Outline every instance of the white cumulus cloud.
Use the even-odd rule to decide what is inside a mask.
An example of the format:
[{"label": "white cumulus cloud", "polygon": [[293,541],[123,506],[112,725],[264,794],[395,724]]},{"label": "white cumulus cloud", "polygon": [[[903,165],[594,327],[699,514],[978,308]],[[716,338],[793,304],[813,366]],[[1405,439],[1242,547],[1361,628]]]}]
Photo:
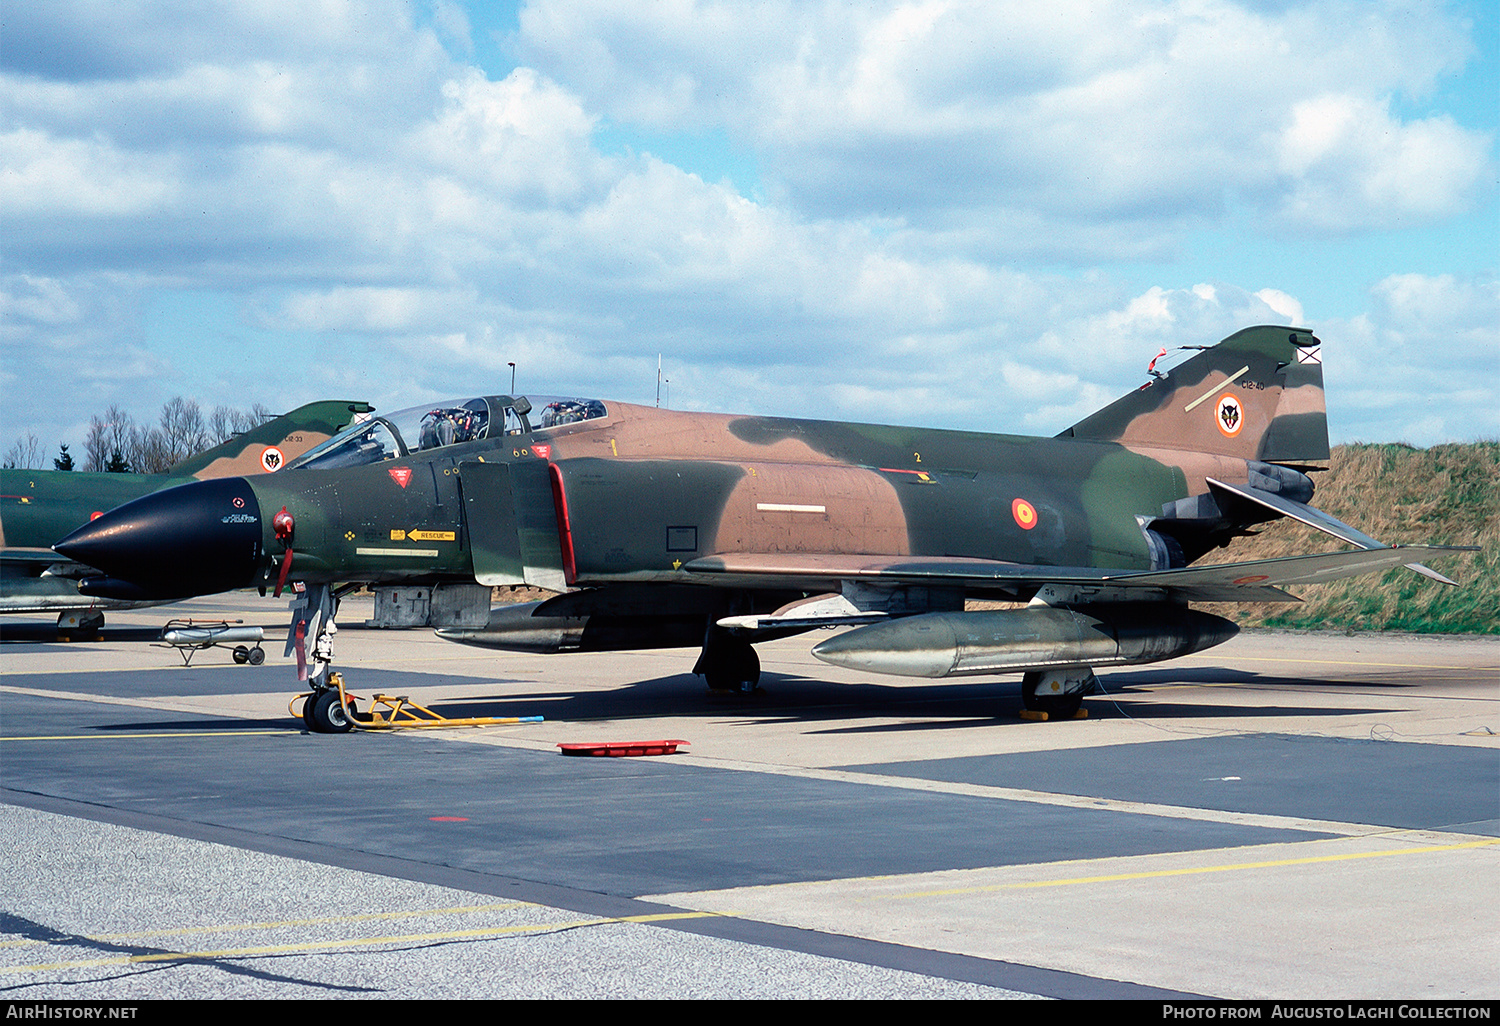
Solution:
[{"label": "white cumulus cloud", "polygon": [[[7,261],[0,325],[8,423],[58,423],[54,401],[13,387],[23,380],[65,381],[91,407],[134,396],[147,408],[190,391],[203,403],[292,405],[333,394],[370,399],[386,409],[437,396],[505,389],[512,360],[523,388],[650,400],[662,352],[674,405],[1053,433],[1137,384],[1158,347],[1210,343],[1252,323],[1298,323],[1323,333],[1360,409],[1413,409],[1413,433],[1490,431],[1482,403],[1421,368],[1479,362],[1496,324],[1493,276],[1392,273],[1369,293],[1366,312],[1331,321],[1284,282],[1161,270],[1144,281],[1113,269],[1124,261],[1163,258],[1236,205],[1256,231],[1356,232],[1454,217],[1482,198],[1493,173],[1489,137],[1441,113],[1402,113],[1467,58],[1466,34],[1444,5],[1359,7],[1319,0],[1287,5],[1198,0],[1005,6],[944,0],[892,4],[530,2],[510,43],[522,65],[491,75],[470,64],[474,30],[463,7],[440,0],[427,27],[396,0],[252,4],[54,3],[8,10],[0,62],[0,183]],[[755,152],[763,180],[756,190],[600,137],[640,127],[663,133],[720,133]]]}]

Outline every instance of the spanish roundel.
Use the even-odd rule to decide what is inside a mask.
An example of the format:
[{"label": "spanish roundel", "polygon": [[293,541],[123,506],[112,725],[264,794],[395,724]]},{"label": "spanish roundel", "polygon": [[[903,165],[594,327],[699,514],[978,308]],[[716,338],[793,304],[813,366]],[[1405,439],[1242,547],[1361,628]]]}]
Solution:
[{"label": "spanish roundel", "polygon": [[1017,497],[1012,504],[1012,512],[1016,523],[1024,530],[1030,530],[1035,527],[1038,517],[1036,510],[1030,503],[1023,499]]}]

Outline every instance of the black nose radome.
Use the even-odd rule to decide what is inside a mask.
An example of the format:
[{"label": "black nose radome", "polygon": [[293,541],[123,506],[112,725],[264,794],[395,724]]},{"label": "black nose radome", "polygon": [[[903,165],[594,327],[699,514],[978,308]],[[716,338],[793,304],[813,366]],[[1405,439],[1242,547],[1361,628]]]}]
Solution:
[{"label": "black nose radome", "polygon": [[130,591],[131,597],[165,599],[216,593],[248,585],[259,565],[262,551],[261,511],[254,493],[245,478],[227,478],[187,484],[147,495],[101,515],[53,547],[71,560],[100,570],[110,581],[98,583],[110,593]]}]

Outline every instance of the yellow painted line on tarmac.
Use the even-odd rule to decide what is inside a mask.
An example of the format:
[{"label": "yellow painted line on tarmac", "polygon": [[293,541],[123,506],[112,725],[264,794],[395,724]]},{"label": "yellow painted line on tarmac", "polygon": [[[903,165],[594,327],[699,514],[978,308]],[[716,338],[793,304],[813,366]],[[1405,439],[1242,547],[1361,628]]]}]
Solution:
[{"label": "yellow painted line on tarmac", "polygon": [[[1488,666],[1481,664],[1447,665],[1440,664],[1398,663],[1350,660],[1346,659],[1332,660],[1260,657],[1252,657],[1236,655],[1230,660],[1236,664],[1243,662],[1258,663],[1328,665],[1356,668],[1361,667],[1400,668],[1446,670],[1500,670],[1500,666]],[[1181,658],[1214,661],[1224,661],[1224,655],[1213,656],[1195,654]]]},{"label": "yellow painted line on tarmac", "polygon": [[[171,928],[124,933],[85,935],[87,940],[98,943],[118,943],[154,937],[172,937],[211,933],[225,933],[327,925],[444,915],[460,915],[494,911],[502,911],[538,906],[529,902],[514,901],[502,903],[444,908],[416,909],[377,913],[366,913],[341,916],[245,923],[218,924],[194,927]],[[0,942],[0,948],[12,948],[47,944],[53,942],[37,939],[24,939],[12,941]]]},{"label": "yellow painted line on tarmac", "polygon": [[865,901],[898,900],[990,892],[1006,890],[1032,889],[1183,876],[1326,863],[1479,848],[1500,844],[1500,838],[1445,845],[1428,846],[1372,852],[1361,852],[1186,868],[1000,884],[973,887],[920,891],[861,899]]},{"label": "yellow painted line on tarmac", "polygon": [[613,922],[642,924],[647,923],[698,918],[719,917],[727,917],[730,913],[716,911],[710,912],[698,912],[682,912],[647,914],[614,918],[606,921]]},{"label": "yellow painted line on tarmac", "polygon": [[13,694],[67,701],[76,701],[156,709],[162,709],[169,703],[182,699],[196,697],[191,695],[163,696],[141,699],[84,692],[62,691],[50,689],[20,687],[12,685],[0,685],[0,694]]},{"label": "yellow painted line on tarmac", "polygon": [[[160,663],[135,666],[106,666],[59,668],[0,670],[0,677],[17,676],[44,676],[75,674],[109,674],[122,672],[212,669],[243,670],[248,668],[232,663],[201,663],[197,668],[165,661]],[[347,662],[341,661],[339,665],[343,670],[383,669],[395,665],[467,662],[482,662],[494,664],[495,654],[472,654],[461,653],[456,655],[424,655],[411,657]],[[276,660],[266,663],[267,666],[293,666],[289,658],[285,663]],[[275,639],[267,638],[263,644],[273,643]],[[511,653],[521,655],[526,653]]]},{"label": "yellow painted line on tarmac", "polygon": [[528,933],[546,932],[623,923],[642,923],[717,917],[721,912],[686,912],[610,918],[584,919],[560,922],[481,928],[469,930],[314,941],[293,944],[188,952],[167,952],[18,966],[0,967],[0,973],[43,972],[108,966],[239,958],[309,951],[396,944],[422,944],[461,940],[476,940]]},{"label": "yellow painted line on tarmac", "polygon": [[[25,677],[86,674],[109,674],[129,672],[217,669],[242,671],[248,668],[232,663],[201,663],[195,667],[164,661],[158,664],[131,666],[104,666],[61,668],[0,670],[0,677],[18,676]],[[364,662],[339,662],[342,670],[383,669],[396,665],[466,662],[485,662],[493,665],[494,656],[464,654],[455,656],[423,656]],[[283,663],[278,660],[265,665],[292,667],[290,659]]]},{"label": "yellow painted line on tarmac", "polygon": [[[0,694],[15,694],[57,700],[109,705],[201,716],[211,716],[227,720],[243,719],[254,713],[225,713],[221,707],[203,708],[202,699],[192,695],[160,696],[148,699],[126,698],[115,696],[0,685]],[[20,741],[98,739],[106,737],[123,738],[227,736],[253,734],[271,734],[300,733],[300,729],[291,727],[253,730],[123,734],[84,734],[53,736],[20,736],[0,739]],[[212,696],[223,702],[225,695]]]},{"label": "yellow painted line on tarmac", "polygon": [[[102,667],[82,668],[49,668],[42,670],[32,669],[10,670],[0,670],[0,677],[17,676],[28,677],[79,674],[98,674],[155,670],[159,671],[180,668],[172,664],[158,664],[149,666]],[[197,669],[214,668],[217,664],[201,664]],[[227,664],[226,668],[236,664]]]},{"label": "yellow painted line on tarmac", "polygon": [[208,731],[198,732],[167,732],[132,734],[92,734],[0,737],[0,742],[30,741],[81,740],[160,739],[175,738],[300,735],[302,730],[290,728],[278,729]]}]

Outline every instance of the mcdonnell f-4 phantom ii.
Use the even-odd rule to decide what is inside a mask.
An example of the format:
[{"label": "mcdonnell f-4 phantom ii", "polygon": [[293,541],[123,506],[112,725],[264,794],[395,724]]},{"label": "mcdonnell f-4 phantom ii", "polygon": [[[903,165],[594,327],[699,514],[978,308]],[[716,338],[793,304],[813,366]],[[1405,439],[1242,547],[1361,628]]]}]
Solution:
[{"label": "mcdonnell f-4 phantom ii", "polygon": [[191,481],[251,473],[272,473],[373,410],[367,403],[330,400],[310,403],[258,425],[172,467],[165,475],[0,468],[0,613],[58,613],[58,630],[91,631],[103,625],[105,610],[149,604],[80,594],[77,581],[99,574],[96,569],[59,559],[50,547],[65,535],[111,508],[154,491]]},{"label": "mcdonnell f-4 phantom ii", "polygon": [[[824,627],[853,626],[812,648],[826,662],[863,671],[932,678],[1021,671],[1023,706],[1055,716],[1074,715],[1100,667],[1154,663],[1217,645],[1238,632],[1232,621],[1189,607],[1192,601],[1297,601],[1282,588],[1403,566],[1451,584],[1419,561],[1456,550],[1428,545],[1389,547],[1309,505],[1316,463],[1330,457],[1318,340],[1306,330],[1261,325],[1228,336],[1052,438],[674,411],[597,400],[496,396],[419,407],[351,427],[275,475],[225,478],[158,492],[107,513],[56,545],[67,557],[102,571],[82,591],[125,599],[178,598],[252,586],[265,590],[301,583],[287,646],[315,691],[304,715],[313,730],[348,730],[349,713],[329,671],[337,599],[348,587],[427,587],[446,612],[440,635],[469,644],[536,652],[702,647],[695,669],[714,689],[753,690],[761,672],[753,643]],[[1192,565],[1257,524],[1283,517],[1313,526],[1355,549],[1224,565]],[[561,593],[542,602],[489,609],[490,586],[525,583]],[[1025,608],[966,612],[966,598],[1013,599]]]}]

